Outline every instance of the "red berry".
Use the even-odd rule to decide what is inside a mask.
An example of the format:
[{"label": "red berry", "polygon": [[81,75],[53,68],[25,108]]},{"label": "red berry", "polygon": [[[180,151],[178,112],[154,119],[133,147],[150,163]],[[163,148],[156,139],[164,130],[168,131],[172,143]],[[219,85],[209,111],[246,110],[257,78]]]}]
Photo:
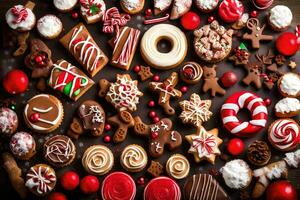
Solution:
[{"label": "red berry", "polygon": [[227,145],[227,151],[232,155],[236,156],[242,154],[244,150],[244,143],[241,139],[237,138],[234,138],[230,140]]},{"label": "red berry", "polygon": [[158,75],[154,75],[152,79],[152,80],[156,82],[160,81],[160,77]]},{"label": "red berry", "polygon": [[68,171],[66,172],[61,176],[60,181],[62,187],[66,190],[73,190],[77,188],[79,184],[80,180],[80,179],[77,173],[73,171]]},{"label": "red berry", "polygon": [[100,183],[99,182],[98,178],[96,176],[90,175],[88,175],[84,177],[80,182],[80,188],[83,193],[88,194],[94,193],[98,191]]},{"label": "red berry", "polygon": [[157,115],[155,111],[150,111],[149,113],[149,117],[152,118],[156,117]]},{"label": "red berry", "polygon": [[271,105],[272,101],[270,98],[266,98],[265,100],[264,98],[264,102],[266,105],[267,106]]},{"label": "red berry", "polygon": [[184,29],[189,30],[193,30],[197,28],[198,26],[199,28],[200,22],[200,18],[195,12],[189,11],[191,12],[188,12],[182,16],[181,21],[181,25],[182,25]]},{"label": "red berry", "polygon": [[269,200],[296,200],[298,199],[297,190],[289,181],[284,180],[280,180],[272,183],[268,186],[266,193],[266,199]]},{"label": "red berry", "polygon": [[156,140],[154,139],[158,138],[158,132],[152,132],[151,135],[151,139]]},{"label": "red berry", "polygon": [[186,93],[188,91],[188,87],[184,86],[183,85],[180,89],[180,90],[182,93]]},{"label": "red berry", "polygon": [[279,52],[280,53],[285,56],[291,56],[293,55],[298,51],[299,47],[298,38],[294,33],[290,32],[284,32],[277,38],[276,43],[276,47]]},{"label": "red berry", "polygon": [[137,65],[135,66],[134,66],[133,70],[136,74],[137,73],[141,70],[141,67],[138,65]]},{"label": "red berry", "polygon": [[225,72],[220,79],[223,85],[223,86],[227,87],[231,87],[237,83],[237,77],[235,73],[231,71],[227,71],[229,72]]},{"label": "red berry", "polygon": [[12,70],[6,74],[2,82],[4,90],[10,94],[17,94],[22,93],[26,91],[28,86],[28,78],[26,74],[23,71],[15,69],[16,70]]},{"label": "red berry", "polygon": [[145,183],[145,179],[143,177],[139,177],[141,178],[138,178],[137,183],[140,185],[144,185]]},{"label": "red berry", "polygon": [[104,142],[108,143],[111,142],[111,137],[108,135],[107,134],[104,138]]},{"label": "red berry", "polygon": [[151,120],[153,120],[153,123],[157,123],[161,120],[160,119],[159,117],[155,117]]},{"label": "red berry", "polygon": [[110,131],[111,129],[111,125],[109,124],[105,124],[104,128],[106,132],[107,131]]},{"label": "red berry", "polygon": [[208,23],[212,23],[215,19],[214,16],[210,16],[208,19]]},{"label": "red berry", "polygon": [[46,55],[44,54],[43,53],[42,58],[43,61],[46,60]]},{"label": "red berry", "polygon": [[42,56],[36,56],[35,58],[35,62],[38,63],[42,62],[43,59]]},{"label": "red berry", "polygon": [[58,192],[54,192],[50,194],[47,199],[50,200],[67,200],[67,197],[62,193]]},{"label": "red berry", "polygon": [[30,121],[34,123],[38,121],[40,117],[40,114],[38,113],[33,113],[32,115],[31,113],[30,120]]},{"label": "red berry", "polygon": [[148,106],[151,107],[155,107],[155,101],[152,100],[148,102]]},{"label": "red berry", "polygon": [[152,14],[152,10],[151,9],[147,9],[145,12],[146,16],[151,16]]},{"label": "red berry", "polygon": [[72,16],[73,19],[77,19],[78,17],[78,13],[77,12],[73,12],[71,16]]},{"label": "red berry", "polygon": [[250,15],[252,18],[256,18],[258,14],[256,10],[252,10],[254,11],[251,11]]}]

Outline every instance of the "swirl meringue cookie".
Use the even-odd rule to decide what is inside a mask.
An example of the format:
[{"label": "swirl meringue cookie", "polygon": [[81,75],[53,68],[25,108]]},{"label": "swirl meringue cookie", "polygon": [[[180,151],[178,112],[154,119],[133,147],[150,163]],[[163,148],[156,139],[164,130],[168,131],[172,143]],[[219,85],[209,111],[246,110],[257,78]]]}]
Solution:
[{"label": "swirl meringue cookie", "polygon": [[82,164],[86,171],[91,174],[98,175],[103,175],[109,172],[112,168],[114,164],[114,158],[113,154],[110,149],[103,145],[93,145],[88,148],[84,153],[84,154],[82,158]]},{"label": "swirl meringue cookie", "polygon": [[122,153],[120,158],[120,162],[123,168],[126,170],[130,172],[139,172],[143,170],[146,167],[148,160],[147,154],[143,147],[140,146],[135,144],[133,144],[126,147],[125,148]]},{"label": "swirl meringue cookie", "polygon": [[300,141],[300,129],[299,124],[295,121],[291,119],[278,119],[271,124],[268,130],[268,138],[273,147],[281,151],[288,151],[292,150],[296,148]]},{"label": "swirl meringue cookie", "polygon": [[177,179],[181,179],[185,178],[189,174],[190,166],[189,162],[186,157],[180,154],[173,154],[168,160],[166,164],[166,170],[169,176],[174,178]]},{"label": "swirl meringue cookie", "polygon": [[269,24],[274,31],[283,31],[287,29],[291,24],[293,19],[293,15],[291,11],[287,6],[281,5],[277,5],[270,10],[268,20]]},{"label": "swirl meringue cookie", "polygon": [[53,39],[57,37],[61,33],[63,29],[63,25],[60,19],[54,15],[50,14],[49,14],[40,18],[37,22],[37,29],[40,36],[46,39]]}]

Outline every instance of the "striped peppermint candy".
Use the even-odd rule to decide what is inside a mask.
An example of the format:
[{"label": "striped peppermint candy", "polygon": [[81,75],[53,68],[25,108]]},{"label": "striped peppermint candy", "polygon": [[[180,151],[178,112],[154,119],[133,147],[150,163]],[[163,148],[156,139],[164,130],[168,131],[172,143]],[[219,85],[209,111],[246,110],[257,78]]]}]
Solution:
[{"label": "striped peppermint candy", "polygon": [[[265,103],[261,98],[254,94],[246,91],[242,91],[233,94],[229,97],[223,105],[221,109],[221,116],[224,127],[231,133],[241,137],[248,137],[258,132],[265,127],[268,117],[268,112]],[[252,120],[248,121],[242,122],[237,119],[237,114],[241,108],[247,108],[251,113]]]}]

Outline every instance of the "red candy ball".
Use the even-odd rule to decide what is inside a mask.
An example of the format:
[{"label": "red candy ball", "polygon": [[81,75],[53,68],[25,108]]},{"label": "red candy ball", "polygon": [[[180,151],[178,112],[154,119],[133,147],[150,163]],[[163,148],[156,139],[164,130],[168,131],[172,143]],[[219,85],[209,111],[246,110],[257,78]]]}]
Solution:
[{"label": "red candy ball", "polygon": [[258,14],[256,10],[252,10],[254,11],[251,11],[250,15],[252,18],[256,18]]},{"label": "red candy ball", "polygon": [[290,32],[284,32],[277,38],[276,43],[276,47],[279,52],[280,53],[285,56],[290,56],[295,55],[299,48],[299,44],[297,41],[298,38],[297,37],[294,33]]},{"label": "red candy ball", "polygon": [[154,75],[152,79],[153,81],[158,82],[160,79],[161,78],[157,75]]},{"label": "red candy ball", "polygon": [[78,17],[78,13],[77,12],[73,12],[71,16],[72,16],[73,19],[77,19]]},{"label": "red candy ball", "polygon": [[35,59],[36,64],[37,63],[41,63],[43,59],[42,56],[36,56]]},{"label": "red candy ball", "polygon": [[104,142],[109,143],[111,141],[111,137],[108,135],[107,134],[104,138]]},{"label": "red candy ball", "polygon": [[160,121],[160,118],[158,117],[154,117],[153,120],[154,123],[156,123]]},{"label": "red candy ball", "polygon": [[60,182],[62,186],[65,190],[73,190],[77,188],[79,184],[80,180],[80,179],[77,173],[73,171],[69,171],[65,172],[62,176],[61,175]]},{"label": "red candy ball", "polygon": [[50,200],[67,200],[67,197],[63,194],[59,192],[54,192],[50,194],[47,199]]},{"label": "red candy ball", "polygon": [[188,91],[188,87],[184,86],[183,85],[180,89],[180,90],[182,93],[186,93]]},{"label": "red candy ball", "polygon": [[148,102],[148,106],[151,107],[155,107],[155,102],[152,100]]},{"label": "red candy ball", "polygon": [[182,25],[184,29],[189,30],[193,30],[197,28],[198,26],[199,28],[200,22],[200,17],[194,12],[190,12],[192,11],[188,12],[182,16],[181,21],[181,25]]},{"label": "red candy ball", "polygon": [[40,114],[38,113],[33,113],[30,117],[30,121],[34,123],[38,121],[40,117]]},{"label": "red candy ball", "polygon": [[223,85],[223,86],[227,87],[231,87],[237,83],[237,77],[235,73],[231,71],[227,71],[229,72],[225,72],[220,79]]},{"label": "red candy ball", "polygon": [[244,143],[241,139],[235,138],[234,138],[230,140],[227,145],[227,151],[232,155],[236,156],[242,154],[244,150]]},{"label": "red candy ball", "polygon": [[210,16],[207,20],[208,20],[208,23],[212,23],[215,19],[214,16]]},{"label": "red candy ball", "polygon": [[150,111],[149,113],[149,117],[152,118],[156,117],[157,115],[155,111]]},{"label": "red candy ball", "polygon": [[109,124],[105,124],[104,128],[106,132],[107,131],[110,131],[111,129],[111,125]]},{"label": "red candy ball", "polygon": [[140,185],[144,185],[145,183],[145,179],[142,177],[140,177],[137,181],[138,184]]},{"label": "red candy ball", "polygon": [[271,105],[272,101],[270,98],[266,98],[265,100],[264,98],[264,102],[266,105],[267,106]]},{"label": "red candy ball", "polygon": [[7,93],[8,92],[10,94],[17,94],[22,93],[26,91],[28,87],[28,78],[26,74],[23,71],[15,69],[16,70],[12,70],[6,74],[3,80],[3,87]]},{"label": "red candy ball", "polygon": [[152,14],[152,10],[151,9],[147,9],[145,12],[146,16],[151,16]]},{"label": "red candy ball", "polygon": [[266,199],[269,200],[297,200],[298,198],[297,191],[295,187],[288,181],[284,180],[280,180],[273,183],[267,188],[266,195]]},{"label": "red candy ball", "polygon": [[83,193],[88,194],[94,193],[98,191],[99,189],[100,184],[99,181],[97,177],[92,175],[88,175],[84,177],[80,182],[80,188]]},{"label": "red candy ball", "polygon": [[135,66],[134,66],[133,70],[136,74],[137,73],[141,70],[141,67],[138,65],[137,65]]},{"label": "red candy ball", "polygon": [[151,139],[156,139],[158,136],[159,135],[158,132],[152,132],[151,135]]}]

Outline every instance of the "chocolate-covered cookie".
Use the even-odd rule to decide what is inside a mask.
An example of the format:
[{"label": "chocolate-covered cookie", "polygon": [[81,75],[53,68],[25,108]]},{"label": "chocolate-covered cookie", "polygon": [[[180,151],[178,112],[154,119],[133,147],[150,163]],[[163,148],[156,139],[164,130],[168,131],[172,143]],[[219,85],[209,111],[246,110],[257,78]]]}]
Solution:
[{"label": "chocolate-covered cookie", "polygon": [[62,121],[64,114],[63,106],[60,101],[54,96],[47,94],[40,94],[33,97],[29,100],[28,101],[26,105],[23,113],[24,119],[29,128],[36,132],[41,133],[48,133],[53,131],[58,128]]}]

